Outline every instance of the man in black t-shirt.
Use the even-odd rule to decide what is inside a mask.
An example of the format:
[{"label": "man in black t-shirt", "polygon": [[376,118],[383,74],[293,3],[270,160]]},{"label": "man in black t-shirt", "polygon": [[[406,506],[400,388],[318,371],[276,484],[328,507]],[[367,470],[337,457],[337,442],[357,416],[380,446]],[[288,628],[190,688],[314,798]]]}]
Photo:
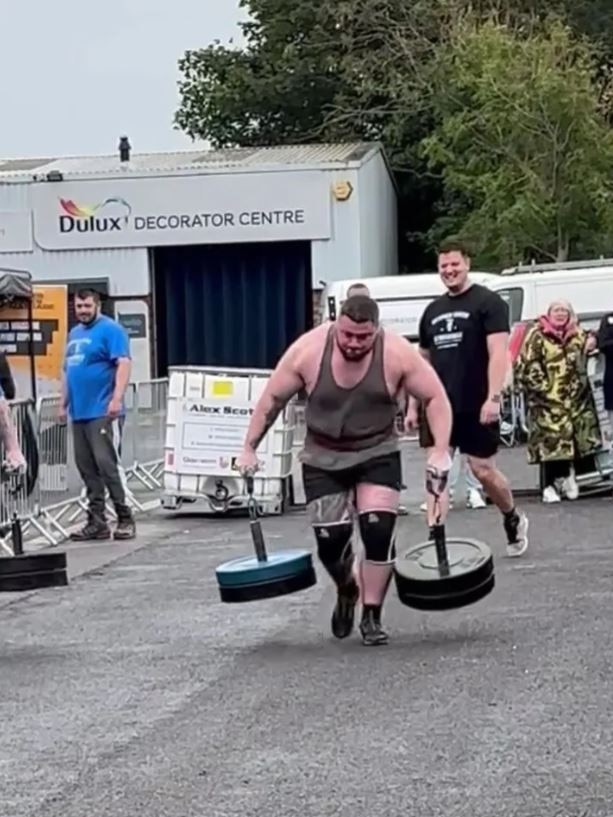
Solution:
[{"label": "man in black t-shirt", "polygon": [[[512,493],[506,478],[497,468],[494,460],[499,443],[501,399],[508,363],[507,347],[510,329],[507,305],[498,294],[480,285],[472,283],[469,278],[470,260],[466,250],[460,241],[450,240],[440,247],[438,258],[439,274],[448,291],[429,304],[421,319],[419,330],[419,350],[431,363],[445,387],[453,411],[452,450],[458,449],[468,456],[470,467],[491,500],[502,511],[507,541],[507,556],[521,556],[528,547],[528,520],[524,513],[516,510]],[[420,441],[423,447],[431,447],[431,436],[422,416],[420,424]],[[433,499],[428,497],[428,523],[431,527],[435,522]],[[412,398],[409,414],[416,423],[417,406]],[[441,506],[443,520],[448,508],[448,496],[444,495]]]}]

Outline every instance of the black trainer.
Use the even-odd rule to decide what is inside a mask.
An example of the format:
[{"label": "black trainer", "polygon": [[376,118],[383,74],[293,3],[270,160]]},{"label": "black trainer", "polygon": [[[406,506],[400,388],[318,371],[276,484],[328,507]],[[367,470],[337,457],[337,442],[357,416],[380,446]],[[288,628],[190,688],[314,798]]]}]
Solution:
[{"label": "black trainer", "polygon": [[354,625],[355,609],[357,603],[359,599],[359,589],[356,582],[352,581],[344,587],[339,589],[337,598],[337,602],[332,615],[331,624],[332,633],[336,638],[341,639],[346,638],[352,633]]},{"label": "black trainer", "polygon": [[111,532],[107,523],[103,520],[89,519],[82,529],[71,534],[70,537],[71,541],[83,542],[84,541],[94,541],[107,540],[111,538]]},{"label": "black trainer", "polygon": [[136,536],[135,522],[132,514],[119,515],[113,536],[115,540],[127,540],[134,539]]},{"label": "black trainer", "polygon": [[380,619],[380,612],[371,608],[365,608],[363,612],[362,619],[360,623],[360,631],[362,638],[363,644],[367,646],[377,646],[387,644],[389,639],[388,635],[383,628]]}]

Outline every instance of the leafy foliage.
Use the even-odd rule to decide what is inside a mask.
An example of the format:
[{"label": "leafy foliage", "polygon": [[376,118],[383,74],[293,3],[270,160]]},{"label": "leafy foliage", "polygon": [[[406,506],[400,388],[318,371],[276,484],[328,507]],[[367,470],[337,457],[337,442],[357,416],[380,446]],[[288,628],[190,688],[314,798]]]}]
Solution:
[{"label": "leafy foliage", "polygon": [[613,137],[598,107],[593,53],[559,22],[552,23],[547,30],[525,39],[493,22],[478,26],[471,21],[460,21],[454,30],[453,47],[440,54],[435,97],[438,125],[422,146],[431,166],[442,169],[445,190],[465,206],[446,220],[445,228],[453,227],[473,243],[481,260],[497,264],[515,262],[527,256],[548,260],[566,260],[577,244],[597,250],[602,241],[610,241],[613,224],[613,190],[610,170],[613,164]]},{"label": "leafy foliage", "polygon": [[[609,65],[613,56],[613,4],[602,0],[397,0],[240,0],[250,17],[241,27],[247,44],[242,48],[216,43],[185,54],[179,64],[182,75],[176,125],[191,137],[207,139],[214,147],[379,139],[385,146],[400,189],[400,258],[404,269],[423,269],[430,259],[433,242],[442,232],[458,227],[479,238],[484,260],[517,259],[527,254],[545,258],[595,251],[609,235],[609,190],[602,169],[610,159],[607,123],[610,107]],[[591,44],[573,39],[573,31],[589,35]],[[550,15],[554,14],[574,27],[572,32]],[[603,149],[595,156],[597,141]]]}]

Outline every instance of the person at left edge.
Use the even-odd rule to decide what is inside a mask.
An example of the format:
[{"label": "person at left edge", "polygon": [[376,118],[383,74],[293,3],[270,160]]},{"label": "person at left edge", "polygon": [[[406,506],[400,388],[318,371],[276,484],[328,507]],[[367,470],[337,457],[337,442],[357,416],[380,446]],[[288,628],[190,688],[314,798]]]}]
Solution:
[{"label": "person at left edge", "polygon": [[99,540],[110,539],[111,533],[106,517],[105,499],[107,488],[118,517],[113,538],[122,540],[135,538],[135,523],[126,498],[126,479],[120,460],[121,438],[125,417],[124,394],[130,379],[131,363],[128,334],[117,322],[102,314],[99,293],[89,289],[77,291],[74,301],[75,314],[79,323],[69,333],[63,371],[60,421],[65,423],[67,414],[71,416],[76,466],[86,486],[88,501],[88,518],[84,527],[70,537],[75,541]]}]

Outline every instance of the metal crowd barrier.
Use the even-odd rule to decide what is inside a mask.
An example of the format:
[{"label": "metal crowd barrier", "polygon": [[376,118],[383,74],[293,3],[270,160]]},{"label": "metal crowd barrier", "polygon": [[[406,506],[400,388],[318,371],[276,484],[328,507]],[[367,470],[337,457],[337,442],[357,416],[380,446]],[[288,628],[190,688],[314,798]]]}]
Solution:
[{"label": "metal crowd barrier", "polygon": [[[56,545],[70,536],[71,529],[84,521],[87,510],[85,489],[75,464],[71,428],[59,419],[60,395],[40,397],[36,406],[29,400],[12,401],[10,405],[13,421],[28,464],[27,476],[20,484],[11,479],[0,481],[0,552],[12,553],[11,538],[13,525],[18,519],[24,540],[38,538],[48,545]],[[160,505],[158,494],[162,488],[163,458],[165,435],[167,380],[160,379],[130,384],[126,392],[126,410],[120,455],[126,479],[128,502],[136,512],[148,511]],[[114,509],[108,503],[109,518],[114,518]],[[4,462],[4,452],[0,442],[0,461]]]}]

